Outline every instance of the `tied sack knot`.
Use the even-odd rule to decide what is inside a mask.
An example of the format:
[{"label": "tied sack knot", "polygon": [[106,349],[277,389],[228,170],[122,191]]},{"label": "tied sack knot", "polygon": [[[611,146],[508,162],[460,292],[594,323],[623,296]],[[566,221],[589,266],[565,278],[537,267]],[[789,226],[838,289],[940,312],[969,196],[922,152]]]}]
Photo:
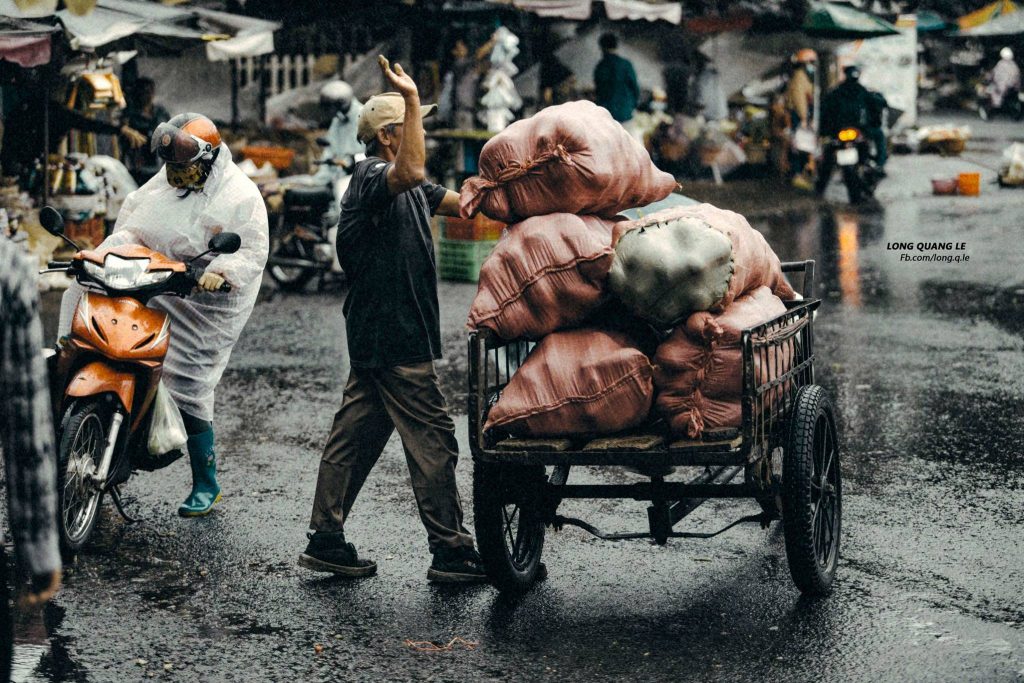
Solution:
[{"label": "tied sack knot", "polygon": [[487,184],[492,187],[511,182],[532,173],[536,173],[539,166],[557,160],[572,166],[572,157],[568,150],[560,143],[551,149],[534,157],[528,157],[523,160],[513,160],[498,172],[493,180],[488,181]]}]

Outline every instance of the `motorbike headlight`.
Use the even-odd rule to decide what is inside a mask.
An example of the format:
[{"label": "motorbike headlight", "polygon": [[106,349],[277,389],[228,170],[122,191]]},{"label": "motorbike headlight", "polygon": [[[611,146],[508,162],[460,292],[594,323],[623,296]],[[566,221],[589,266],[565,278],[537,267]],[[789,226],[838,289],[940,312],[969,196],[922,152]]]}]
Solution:
[{"label": "motorbike headlight", "polygon": [[126,259],[113,254],[108,254],[105,258],[103,267],[87,262],[85,266],[86,271],[102,282],[111,289],[124,290],[139,288],[157,284],[166,280],[172,275],[171,271],[148,271],[151,260],[147,258],[139,259]]}]

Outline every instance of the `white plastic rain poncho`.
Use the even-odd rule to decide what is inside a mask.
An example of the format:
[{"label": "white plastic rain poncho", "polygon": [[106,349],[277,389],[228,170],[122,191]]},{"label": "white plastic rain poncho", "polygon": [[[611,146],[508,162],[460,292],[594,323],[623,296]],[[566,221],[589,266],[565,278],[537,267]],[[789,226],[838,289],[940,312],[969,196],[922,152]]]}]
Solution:
[{"label": "white plastic rain poncho", "polygon": [[[353,98],[350,110],[345,114],[338,113],[332,120],[325,137],[329,143],[322,156],[322,160],[327,161],[351,156],[359,160],[365,153],[365,147],[357,138],[357,121],[362,108],[362,102]],[[313,184],[331,184],[335,192],[335,204],[339,206],[343,190],[339,184],[344,177],[352,170],[330,164],[322,164],[310,178]]]},{"label": "white plastic rain poncho", "polygon": [[[167,312],[171,322],[171,340],[162,380],[182,411],[200,419],[213,421],[214,391],[228,363],[231,352],[254,306],[268,255],[269,241],[267,212],[261,195],[254,183],[233,163],[229,150],[222,144],[203,190],[182,197],[180,191],[170,185],[163,170],[126,198],[112,234],[102,243],[101,247],[139,244],[175,259],[187,261],[205,251],[211,236],[223,231],[239,233],[242,246],[237,253],[205,257],[194,264],[223,277],[232,285],[232,292],[197,292],[184,299],[172,296],[158,296],[148,304],[152,307]],[[83,288],[74,282],[63,297],[59,335],[68,334],[74,312]]]}]

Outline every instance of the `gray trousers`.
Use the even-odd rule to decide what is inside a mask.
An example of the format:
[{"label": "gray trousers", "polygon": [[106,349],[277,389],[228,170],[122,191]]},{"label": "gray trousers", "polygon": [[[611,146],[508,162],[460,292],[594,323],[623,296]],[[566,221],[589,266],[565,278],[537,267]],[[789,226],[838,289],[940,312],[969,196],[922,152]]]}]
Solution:
[{"label": "gray trousers", "polygon": [[360,490],[394,430],[398,430],[405,452],[413,489],[431,550],[443,547],[473,546],[472,538],[463,525],[463,514],[455,477],[458,449],[454,428],[432,362],[376,369],[352,369],[321,460],[310,525],[315,531],[341,531]]}]

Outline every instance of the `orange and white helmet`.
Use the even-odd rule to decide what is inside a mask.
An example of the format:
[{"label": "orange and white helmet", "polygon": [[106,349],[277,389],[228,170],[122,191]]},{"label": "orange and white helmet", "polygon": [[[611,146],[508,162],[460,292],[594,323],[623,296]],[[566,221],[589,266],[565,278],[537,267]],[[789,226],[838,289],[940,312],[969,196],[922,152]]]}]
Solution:
[{"label": "orange and white helmet", "polygon": [[185,113],[174,116],[170,121],[158,125],[151,138],[151,150],[166,163],[166,174],[169,183],[178,189],[197,191],[202,189],[208,177],[214,161],[218,155],[222,139],[215,125],[208,117],[194,113]]}]

